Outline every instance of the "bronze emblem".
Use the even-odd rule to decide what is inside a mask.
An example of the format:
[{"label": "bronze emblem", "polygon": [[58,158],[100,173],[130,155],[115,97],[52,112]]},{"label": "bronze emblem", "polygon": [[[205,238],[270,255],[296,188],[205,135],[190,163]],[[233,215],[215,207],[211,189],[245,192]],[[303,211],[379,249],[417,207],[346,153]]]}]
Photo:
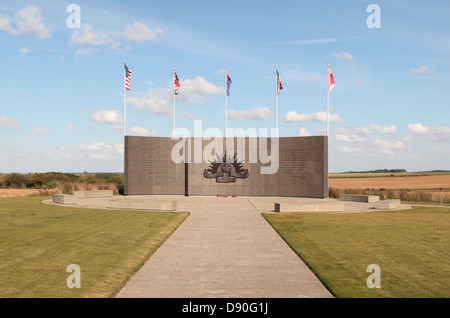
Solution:
[{"label": "bronze emblem", "polygon": [[[204,177],[210,179],[214,179],[215,177],[217,183],[235,183],[237,179],[243,179],[248,178],[249,174],[247,169],[243,169],[243,164],[237,161],[237,154],[234,155],[234,160],[232,157],[228,157],[228,161],[226,153],[220,161],[216,159],[213,163],[212,161],[209,168],[204,170]],[[221,157],[217,156],[218,159]]]}]

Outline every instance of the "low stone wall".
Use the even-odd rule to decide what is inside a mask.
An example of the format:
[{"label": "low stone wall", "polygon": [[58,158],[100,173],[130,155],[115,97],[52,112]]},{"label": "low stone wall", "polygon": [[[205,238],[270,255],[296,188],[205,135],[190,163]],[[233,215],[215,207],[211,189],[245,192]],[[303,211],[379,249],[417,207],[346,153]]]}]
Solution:
[{"label": "low stone wall", "polygon": [[377,202],[375,202],[375,209],[390,210],[397,209],[401,207],[401,200],[397,200],[394,199],[390,200],[385,200]]},{"label": "low stone wall", "polygon": [[134,198],[132,199],[122,199],[110,200],[108,204],[108,208],[121,209],[130,209],[143,210],[164,211],[168,211],[172,212],[177,210],[177,201],[161,200],[156,200],[138,199]]},{"label": "low stone wall", "polygon": [[53,194],[53,202],[55,203],[67,205],[65,204],[78,204],[78,197],[77,197],[73,195],[65,194]]},{"label": "low stone wall", "polygon": [[379,196],[367,195],[347,194],[341,194],[340,196],[340,200],[343,201],[349,201],[358,202],[371,203],[379,201]]},{"label": "low stone wall", "polygon": [[78,197],[79,198],[99,198],[112,197],[113,195],[113,190],[93,190],[91,191],[74,191],[74,196]]},{"label": "low stone wall", "polygon": [[344,204],[339,202],[319,202],[315,203],[311,202],[299,203],[295,202],[293,203],[275,203],[275,212],[285,213],[302,212],[344,212]]}]

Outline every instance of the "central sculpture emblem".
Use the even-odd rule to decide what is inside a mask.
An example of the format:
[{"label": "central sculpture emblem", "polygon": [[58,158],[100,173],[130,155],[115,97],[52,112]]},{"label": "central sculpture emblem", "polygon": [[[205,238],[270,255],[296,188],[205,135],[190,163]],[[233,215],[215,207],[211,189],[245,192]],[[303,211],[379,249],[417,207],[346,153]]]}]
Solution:
[{"label": "central sculpture emblem", "polygon": [[222,160],[217,160],[221,158],[219,157],[213,162],[211,162],[209,169],[205,169],[203,174],[205,178],[210,179],[214,179],[215,177],[217,183],[235,183],[237,179],[243,179],[248,178],[249,174],[247,169],[243,169],[243,164],[237,161],[237,154],[234,155],[234,159],[232,156],[227,159],[226,151],[225,154],[222,158]]}]

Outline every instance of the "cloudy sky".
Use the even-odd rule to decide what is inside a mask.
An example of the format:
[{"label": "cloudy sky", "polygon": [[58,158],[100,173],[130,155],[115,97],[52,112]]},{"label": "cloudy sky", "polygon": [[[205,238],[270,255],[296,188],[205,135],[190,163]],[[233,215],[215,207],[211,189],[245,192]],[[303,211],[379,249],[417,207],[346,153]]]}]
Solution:
[{"label": "cloudy sky", "polygon": [[[224,70],[227,69],[232,80],[231,95],[228,99],[228,128],[273,128],[275,124],[275,71],[278,66],[284,88],[279,97],[279,120],[280,136],[324,135],[326,127],[327,67],[329,62],[335,79],[335,87],[330,95],[331,115],[329,149],[330,172],[390,168],[403,168],[411,171],[450,169],[450,21],[450,5],[448,0],[422,1],[413,0],[383,1],[344,0],[340,1],[249,0],[209,1],[190,0],[140,1],[17,1],[3,0],[0,4],[0,34],[2,65],[0,112],[0,172],[38,172],[53,171],[76,172],[123,172],[123,60],[132,71],[131,90],[127,95],[127,126],[129,135],[170,137],[172,129],[172,78],[174,65],[181,82],[176,108],[177,126],[193,130],[195,120],[202,120],[203,128],[215,127],[224,129],[225,86]],[[80,7],[80,24],[78,29],[72,11],[67,9],[72,2]],[[380,10],[379,20],[376,13],[370,4],[376,4]]]}]

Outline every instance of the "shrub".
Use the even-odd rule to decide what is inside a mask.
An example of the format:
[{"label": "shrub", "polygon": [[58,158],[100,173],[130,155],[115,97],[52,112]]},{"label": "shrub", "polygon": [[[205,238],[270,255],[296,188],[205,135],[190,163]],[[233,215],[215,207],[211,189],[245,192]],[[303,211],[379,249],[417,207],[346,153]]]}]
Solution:
[{"label": "shrub", "polygon": [[23,175],[24,174],[10,173],[12,174],[8,174],[2,175],[3,180],[4,184],[5,187],[18,188],[23,188],[27,185],[29,180],[28,180],[27,176]]},{"label": "shrub", "polygon": [[47,182],[46,186],[47,184],[48,188],[53,189],[54,189],[61,183],[57,182],[59,181],[54,180]]},{"label": "shrub", "polygon": [[111,176],[106,180],[107,183],[111,183],[119,185],[123,185],[124,183],[124,175],[122,174],[119,174]]}]

